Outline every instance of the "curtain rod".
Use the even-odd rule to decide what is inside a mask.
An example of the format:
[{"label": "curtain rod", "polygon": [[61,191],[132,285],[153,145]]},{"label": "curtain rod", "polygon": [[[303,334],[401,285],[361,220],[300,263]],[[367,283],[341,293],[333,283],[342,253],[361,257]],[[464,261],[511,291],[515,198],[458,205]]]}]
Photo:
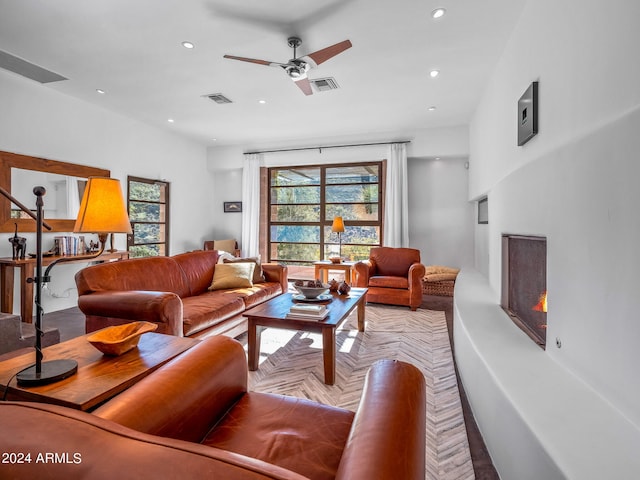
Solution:
[{"label": "curtain rod", "polygon": [[332,145],[312,147],[305,147],[284,149],[257,151],[245,152],[246,155],[251,154],[277,153],[282,152],[286,152],[308,150],[319,150],[320,154],[323,149],[338,148],[343,148],[365,146],[387,145],[394,144],[407,144],[412,142],[407,140],[405,141],[397,141],[370,143],[351,144],[341,145]]}]

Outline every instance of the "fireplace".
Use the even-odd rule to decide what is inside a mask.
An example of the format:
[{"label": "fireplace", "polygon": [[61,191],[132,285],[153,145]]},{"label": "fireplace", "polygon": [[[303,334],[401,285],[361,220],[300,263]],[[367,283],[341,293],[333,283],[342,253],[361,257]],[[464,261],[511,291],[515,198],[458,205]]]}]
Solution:
[{"label": "fireplace", "polygon": [[509,315],[517,326],[523,330],[531,339],[544,349],[546,345],[547,311],[546,262],[546,237],[502,234],[502,288],[501,303],[502,307]]}]

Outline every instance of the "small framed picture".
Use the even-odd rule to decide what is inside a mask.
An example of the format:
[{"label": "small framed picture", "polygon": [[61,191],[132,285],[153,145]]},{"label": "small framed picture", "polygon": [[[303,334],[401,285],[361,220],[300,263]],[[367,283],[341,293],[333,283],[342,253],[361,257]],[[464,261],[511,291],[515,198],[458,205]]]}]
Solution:
[{"label": "small framed picture", "polygon": [[236,202],[223,202],[223,208],[225,213],[240,212],[242,212],[242,202],[238,201]]}]

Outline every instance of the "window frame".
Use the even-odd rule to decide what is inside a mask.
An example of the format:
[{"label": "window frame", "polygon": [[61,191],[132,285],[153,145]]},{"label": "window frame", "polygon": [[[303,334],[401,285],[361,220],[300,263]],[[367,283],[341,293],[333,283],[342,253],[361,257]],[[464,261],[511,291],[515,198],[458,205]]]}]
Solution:
[{"label": "window frame", "polygon": [[[327,205],[337,204],[337,202],[327,201],[326,194],[327,187],[359,185],[369,185],[373,182],[359,183],[327,183],[327,169],[356,167],[361,166],[376,166],[378,170],[378,197],[377,202],[378,210],[378,220],[362,220],[344,219],[345,228],[361,226],[379,228],[379,236],[378,243],[367,244],[351,243],[342,242],[343,251],[345,245],[365,246],[371,248],[382,245],[384,236],[384,211],[386,160],[340,163],[291,165],[270,167],[266,168],[265,183],[265,222],[265,235],[266,247],[264,251],[268,260],[297,265],[301,264],[312,266],[314,262],[326,260],[327,245],[335,245],[336,241],[325,241],[324,232],[325,228],[330,228],[333,222],[333,217],[326,218],[326,209]],[[291,222],[273,221],[271,217],[271,210],[273,206],[278,205],[273,203],[271,178],[274,171],[285,170],[305,169],[316,168],[320,169],[320,183],[316,186],[320,187],[320,199],[318,204],[320,208],[320,218],[318,222]],[[271,257],[272,243],[289,243],[287,242],[274,242],[271,235],[272,227],[281,225],[304,226],[317,226],[321,229],[319,242],[306,242],[311,245],[318,245],[320,252],[320,258],[308,260],[294,259],[279,259]],[[294,242],[302,244],[305,242]]]},{"label": "window frame", "polygon": [[[127,251],[130,252],[132,247],[144,245],[164,245],[164,254],[158,256],[170,256],[170,250],[170,183],[166,181],[152,179],[134,176],[127,176],[127,211],[130,212],[131,204],[132,201],[152,204],[164,205],[164,221],[155,222],[144,222],[133,220],[130,214],[130,221],[132,229],[132,233],[127,235]],[[134,199],[131,198],[131,183],[133,182],[164,186],[164,201],[149,201]],[[160,230],[161,241],[145,243],[135,243],[135,225],[149,225],[154,224],[165,225]],[[142,257],[131,257],[134,258],[144,258]]]}]

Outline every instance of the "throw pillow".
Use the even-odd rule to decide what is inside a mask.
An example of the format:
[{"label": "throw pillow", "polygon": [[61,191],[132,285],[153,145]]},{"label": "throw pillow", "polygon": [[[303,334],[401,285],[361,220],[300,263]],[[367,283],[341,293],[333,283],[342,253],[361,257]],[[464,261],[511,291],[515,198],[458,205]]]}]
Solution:
[{"label": "throw pillow", "polygon": [[232,260],[236,258],[233,254],[230,253],[225,251],[219,250],[218,253],[219,257],[218,258],[218,262],[216,263],[224,263],[224,260],[227,259]]},{"label": "throw pillow", "polygon": [[222,262],[227,264],[232,263],[253,263],[255,266],[253,274],[252,282],[253,284],[262,283],[266,281],[260,262],[260,256],[256,257],[238,258],[224,258]]},{"label": "throw pillow", "polygon": [[234,263],[232,264],[217,264],[215,268],[212,283],[208,290],[217,290],[235,288],[247,288],[253,286],[252,281],[253,272],[255,267],[255,263]]}]

